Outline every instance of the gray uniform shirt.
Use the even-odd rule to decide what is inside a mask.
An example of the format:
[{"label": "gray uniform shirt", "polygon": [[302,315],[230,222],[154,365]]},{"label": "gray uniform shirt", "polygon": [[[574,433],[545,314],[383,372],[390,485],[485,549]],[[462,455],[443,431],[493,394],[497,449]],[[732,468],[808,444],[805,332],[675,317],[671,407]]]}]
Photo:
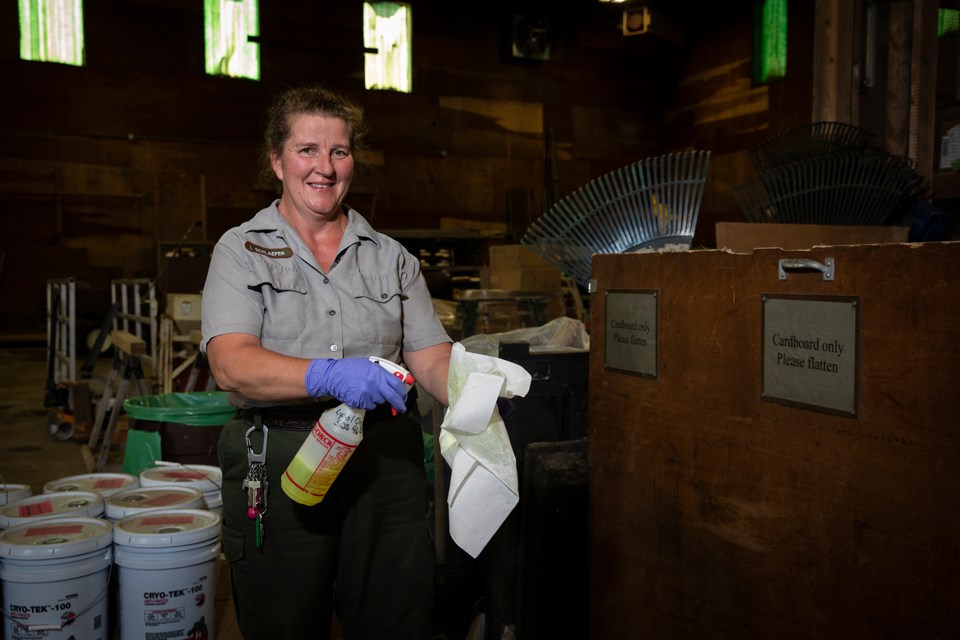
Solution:
[{"label": "gray uniform shirt", "polygon": [[[248,221],[226,232],[215,246],[202,295],[202,350],[205,354],[210,338],[227,333],[245,333],[259,337],[264,348],[286,355],[304,358],[382,357],[400,363],[401,350],[413,351],[451,341],[436,314],[418,261],[395,240],[375,231],[359,213],[347,207],[348,221],[337,255],[327,274],[322,271],[311,252],[278,211],[277,200]],[[274,403],[261,403],[232,392],[230,401],[242,408]]]}]

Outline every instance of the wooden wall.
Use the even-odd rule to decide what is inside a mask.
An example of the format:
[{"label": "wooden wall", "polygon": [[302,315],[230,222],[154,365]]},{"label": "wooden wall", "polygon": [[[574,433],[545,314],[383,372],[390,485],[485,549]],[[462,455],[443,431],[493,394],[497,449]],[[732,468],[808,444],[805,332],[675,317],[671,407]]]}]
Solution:
[{"label": "wooden wall", "polygon": [[753,58],[753,24],[750,12],[731,15],[700,27],[694,36],[676,87],[676,95],[663,116],[668,147],[706,149],[712,152],[709,177],[706,186],[694,246],[715,247],[715,223],[719,221],[744,221],[743,216],[730,191],[732,186],[757,174],[747,154],[751,148],[778,133],[811,121],[812,71],[811,65],[814,18],[812,3],[793,2],[788,4],[788,59],[786,76],[769,84],[754,86],[752,80]]},{"label": "wooden wall", "polygon": [[[369,171],[355,182],[353,201],[382,229],[437,229],[443,217],[502,223],[534,218],[554,201],[603,173],[643,158],[681,149],[711,149],[714,155],[696,243],[711,245],[714,220],[740,218],[728,187],[751,174],[744,150],[775,132],[809,118],[809,36],[813,9],[792,6],[788,79],[760,89],[750,86],[752,4],[746,1],[718,7],[675,8],[685,23],[685,42],[678,44],[650,35],[624,37],[620,31],[621,7],[593,0],[497,2],[468,5],[431,0],[413,1],[413,94],[364,90],[360,1],[326,3],[318,17],[315,2],[261,3],[261,81],[210,77],[203,73],[202,3],[189,0],[108,0],[85,3],[86,65],[82,67],[20,61],[16,3],[0,6],[0,74],[11,93],[0,107],[0,221],[8,231],[0,240],[6,256],[0,276],[0,295],[19,295],[24,304],[0,323],[0,329],[41,326],[43,278],[90,271],[120,277],[154,277],[165,264],[164,253],[186,236],[187,243],[213,243],[224,230],[245,220],[274,196],[253,188],[263,114],[273,93],[290,84],[317,81],[355,96],[365,105],[374,135]],[[510,52],[513,17],[520,14],[544,17],[552,27],[549,60],[515,59]],[[39,271],[25,273],[13,250],[44,255]]]}]

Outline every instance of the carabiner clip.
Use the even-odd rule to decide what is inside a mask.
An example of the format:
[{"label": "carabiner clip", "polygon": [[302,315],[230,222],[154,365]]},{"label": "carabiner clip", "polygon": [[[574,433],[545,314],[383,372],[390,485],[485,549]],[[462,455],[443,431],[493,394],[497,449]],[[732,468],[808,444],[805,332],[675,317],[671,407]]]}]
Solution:
[{"label": "carabiner clip", "polygon": [[[253,463],[265,464],[268,435],[268,427],[262,423],[262,419],[258,413],[255,418],[255,424],[246,431],[245,438],[246,446],[247,450],[248,464],[255,464]],[[254,453],[250,437],[251,433],[261,428],[263,432],[263,441],[260,453]]]}]

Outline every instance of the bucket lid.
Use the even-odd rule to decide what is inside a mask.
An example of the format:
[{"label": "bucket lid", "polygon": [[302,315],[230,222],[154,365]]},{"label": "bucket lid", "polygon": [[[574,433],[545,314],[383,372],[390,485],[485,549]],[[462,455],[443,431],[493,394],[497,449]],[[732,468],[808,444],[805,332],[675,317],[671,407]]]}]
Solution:
[{"label": "bucket lid", "polygon": [[206,506],[208,509],[222,506],[222,494],[219,490],[215,492],[207,492],[203,494]]},{"label": "bucket lid", "polygon": [[115,544],[136,547],[162,547],[191,544],[219,538],[221,515],[211,511],[195,509],[174,509],[150,511],[126,517],[115,522],[113,531]]},{"label": "bucket lid", "polygon": [[222,473],[219,467],[210,465],[192,464],[163,464],[142,471],[140,475],[140,486],[167,486],[171,485],[188,486],[195,488],[202,492],[219,490],[222,480]]},{"label": "bucket lid", "polygon": [[32,496],[32,490],[30,485],[22,484],[0,484],[0,505],[4,505],[11,504],[25,498]]},{"label": "bucket lid", "polygon": [[0,533],[0,557],[27,560],[40,560],[55,557],[69,557],[108,547],[112,544],[112,523],[101,519],[81,517],[67,518],[24,523],[10,528]]},{"label": "bucket lid", "polygon": [[129,489],[113,494],[105,499],[105,509],[107,517],[114,520],[151,510],[190,509],[201,508],[204,503],[204,495],[199,490],[185,486],[156,486],[154,487],[138,487]]},{"label": "bucket lid", "polygon": [[5,529],[25,522],[56,518],[75,517],[88,517],[95,518],[101,516],[104,510],[104,498],[99,493],[82,491],[69,491],[32,496],[0,508],[0,528]]},{"label": "bucket lid", "polygon": [[140,486],[138,476],[124,473],[92,473],[88,474],[70,476],[50,481],[44,485],[43,492],[48,493],[67,491],[91,491],[96,492],[106,497],[124,489]]}]

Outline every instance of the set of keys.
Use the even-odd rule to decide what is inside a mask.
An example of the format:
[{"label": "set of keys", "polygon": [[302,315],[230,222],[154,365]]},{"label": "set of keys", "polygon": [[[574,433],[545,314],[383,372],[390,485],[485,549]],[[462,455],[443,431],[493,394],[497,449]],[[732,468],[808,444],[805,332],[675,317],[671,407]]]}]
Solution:
[{"label": "set of keys", "polygon": [[[255,543],[258,549],[263,549],[263,516],[267,509],[268,479],[267,481],[265,462],[267,446],[268,428],[261,424],[250,427],[246,433],[246,442],[248,462],[248,473],[242,484],[242,488],[247,491],[247,500],[248,504],[247,517],[255,522]],[[263,441],[260,453],[254,453],[250,438],[251,433],[259,428],[263,430]]]}]

